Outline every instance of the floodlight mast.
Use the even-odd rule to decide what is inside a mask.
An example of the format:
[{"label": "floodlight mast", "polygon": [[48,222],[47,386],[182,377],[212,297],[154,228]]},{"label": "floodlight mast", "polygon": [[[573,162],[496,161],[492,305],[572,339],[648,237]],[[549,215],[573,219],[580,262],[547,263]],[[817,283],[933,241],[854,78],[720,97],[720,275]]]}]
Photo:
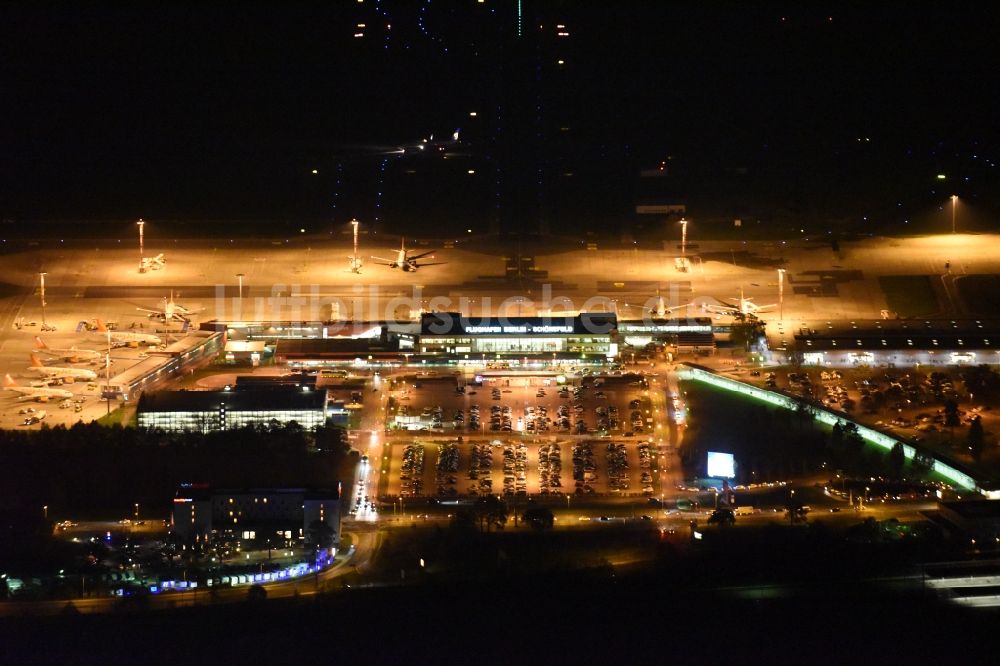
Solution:
[{"label": "floodlight mast", "polygon": [[144,228],[145,222],[141,217],[137,222],[139,233],[140,266],[139,270],[143,273],[144,251]]},{"label": "floodlight mast", "polygon": [[351,262],[351,272],[356,273],[360,273],[361,265],[361,261],[359,253],[359,221],[356,219],[352,219],[351,224],[353,228],[353,256]]}]

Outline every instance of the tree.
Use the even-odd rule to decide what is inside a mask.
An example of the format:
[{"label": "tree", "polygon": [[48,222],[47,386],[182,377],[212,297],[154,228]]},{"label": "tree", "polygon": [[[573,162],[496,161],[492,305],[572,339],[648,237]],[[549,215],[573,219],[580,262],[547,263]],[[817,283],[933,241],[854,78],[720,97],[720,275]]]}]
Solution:
[{"label": "tree", "polygon": [[947,427],[955,427],[960,425],[960,421],[957,402],[953,399],[949,398],[944,404],[944,425]]},{"label": "tree", "polygon": [[477,522],[477,517],[475,512],[467,508],[459,508],[452,516],[450,523],[450,528],[457,532],[469,532],[475,530]]},{"label": "tree", "polygon": [[967,435],[967,441],[970,452],[974,460],[978,462],[981,458],[984,448],[985,441],[983,428],[980,417],[976,416],[971,423]]},{"label": "tree", "polygon": [[488,532],[494,527],[501,530],[506,524],[508,516],[508,508],[505,502],[497,497],[492,495],[488,495],[480,498],[475,505],[476,513],[480,526],[480,530]]},{"label": "tree", "polygon": [[801,522],[806,522],[806,517],[807,511],[802,504],[792,496],[790,496],[786,504],[786,514],[792,525]]},{"label": "tree", "polygon": [[312,545],[314,549],[319,550],[329,548],[333,546],[334,538],[334,531],[326,522],[319,520],[314,520],[309,524],[307,535],[308,539],[308,543]]},{"label": "tree", "polygon": [[528,508],[522,515],[522,520],[535,530],[552,529],[554,522],[554,517],[552,511],[546,507],[536,507]]},{"label": "tree", "polygon": [[911,465],[915,473],[919,475],[924,475],[930,472],[934,467],[934,459],[928,454],[920,452],[916,452],[911,462]]},{"label": "tree", "polygon": [[735,524],[735,514],[731,509],[723,507],[715,510],[708,520],[708,524],[716,524],[722,527],[728,527]]},{"label": "tree", "polygon": [[902,443],[897,441],[893,446],[888,455],[887,464],[890,473],[897,478],[903,476],[903,469],[905,462],[905,458],[904,449]]},{"label": "tree", "polygon": [[1000,392],[1000,375],[987,365],[983,364],[977,366],[971,367],[962,373],[962,378],[965,384],[965,388],[970,394],[979,395],[987,399],[991,398],[998,392]]}]

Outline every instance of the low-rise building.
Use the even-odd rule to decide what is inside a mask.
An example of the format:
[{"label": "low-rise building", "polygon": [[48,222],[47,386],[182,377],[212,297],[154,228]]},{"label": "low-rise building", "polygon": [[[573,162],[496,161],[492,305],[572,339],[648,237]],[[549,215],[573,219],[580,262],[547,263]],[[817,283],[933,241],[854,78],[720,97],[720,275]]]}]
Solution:
[{"label": "low-rise building", "polygon": [[309,545],[320,529],[329,528],[330,546],[335,547],[340,543],[340,489],[269,488],[239,489],[213,489],[206,485],[186,484],[179,488],[173,501],[171,529],[186,543],[203,542],[229,545],[236,548],[268,547],[275,548]]},{"label": "low-rise building", "polygon": [[162,391],[142,393],[138,405],[138,426],[148,428],[157,428],[169,431],[212,431],[234,429],[249,425],[266,425],[272,422],[284,424],[294,421],[304,428],[311,430],[325,423],[327,416],[327,394],[325,390],[304,386],[279,389],[258,389],[211,391]]}]

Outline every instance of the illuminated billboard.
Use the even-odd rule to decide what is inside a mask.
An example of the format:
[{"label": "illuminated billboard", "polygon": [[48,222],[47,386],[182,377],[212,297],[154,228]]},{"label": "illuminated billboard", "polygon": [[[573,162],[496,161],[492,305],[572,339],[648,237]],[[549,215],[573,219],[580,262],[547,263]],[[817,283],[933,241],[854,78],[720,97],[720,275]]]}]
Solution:
[{"label": "illuminated billboard", "polygon": [[735,478],[735,463],[733,454],[710,451],[707,454],[707,476],[718,478]]}]

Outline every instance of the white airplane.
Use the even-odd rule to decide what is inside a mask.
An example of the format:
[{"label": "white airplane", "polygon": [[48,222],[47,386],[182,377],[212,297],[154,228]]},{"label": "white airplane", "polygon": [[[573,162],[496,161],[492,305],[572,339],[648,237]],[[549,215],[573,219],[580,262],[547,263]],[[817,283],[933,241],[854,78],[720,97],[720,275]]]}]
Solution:
[{"label": "white airplane", "polygon": [[135,347],[140,344],[153,345],[159,345],[163,344],[162,339],[154,334],[120,331],[109,331],[101,319],[97,319],[97,331],[104,335],[109,337],[112,343],[120,346],[125,345]]},{"label": "white airplane", "polygon": [[374,256],[371,257],[377,264],[389,266],[391,268],[398,268],[406,272],[415,272],[419,268],[424,266],[439,265],[446,262],[430,262],[418,263],[418,260],[424,257],[428,257],[433,258],[432,251],[425,252],[417,255],[409,256],[403,240],[401,238],[401,245],[398,251],[395,259],[387,259]]},{"label": "white airplane", "polygon": [[43,387],[32,387],[17,385],[8,373],[4,378],[4,389],[21,394],[18,400],[29,399],[34,399],[43,402],[53,398],[62,399],[73,397],[73,393],[67,390],[63,389]]},{"label": "white airplane", "polygon": [[738,315],[745,316],[756,316],[771,309],[775,308],[778,304],[758,305],[752,302],[752,298],[745,297],[741,286],[740,293],[740,297],[736,303],[730,303],[720,300],[718,305],[703,303],[702,308],[707,311],[718,314],[732,316]]},{"label": "white airplane", "polygon": [[49,348],[39,336],[35,337],[37,351],[48,356],[55,357],[73,363],[97,360],[103,357],[102,353],[94,350],[80,349],[75,347],[59,349]]},{"label": "white airplane", "polygon": [[722,316],[741,317],[755,317],[776,307],[776,304],[762,305],[754,304],[752,298],[745,297],[741,287],[739,299],[735,303],[714,299],[714,303],[704,299],[697,300],[682,307],[698,306],[703,311]]},{"label": "white airplane", "polygon": [[626,307],[632,307],[641,309],[653,316],[657,318],[666,318],[674,311],[686,308],[692,304],[686,304],[677,306],[667,307],[664,300],[658,289],[655,301],[652,306],[646,305],[637,305],[626,303]]},{"label": "white airplane", "polygon": [[140,272],[145,272],[151,270],[161,270],[165,265],[164,253],[160,253],[154,257],[142,257],[140,265]]},{"label": "white airplane", "polygon": [[158,319],[165,322],[173,320],[184,322],[188,321],[190,315],[196,314],[204,310],[204,307],[196,310],[189,309],[175,302],[173,296],[173,290],[171,290],[169,299],[163,298],[163,309],[153,309],[138,307],[136,309],[146,313],[149,319]]},{"label": "white airplane", "polygon": [[30,354],[31,364],[26,370],[26,374],[48,380],[62,381],[66,383],[71,383],[76,380],[92,381],[98,377],[93,370],[78,368],[47,366],[43,365],[37,355],[33,353]]}]

